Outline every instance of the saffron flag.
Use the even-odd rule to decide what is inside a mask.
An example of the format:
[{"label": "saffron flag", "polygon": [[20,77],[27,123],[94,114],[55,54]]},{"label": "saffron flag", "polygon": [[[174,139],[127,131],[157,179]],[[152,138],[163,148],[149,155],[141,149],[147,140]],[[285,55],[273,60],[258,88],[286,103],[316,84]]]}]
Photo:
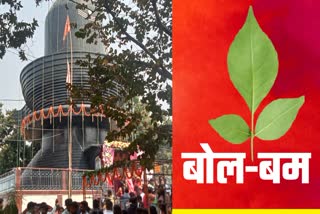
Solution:
[{"label": "saffron flag", "polygon": [[71,73],[70,64],[67,58],[67,71],[66,82],[67,84],[71,84]]},{"label": "saffron flag", "polygon": [[64,31],[63,38],[63,40],[64,42],[69,32],[71,31],[70,22],[69,16],[67,15],[65,26]]}]

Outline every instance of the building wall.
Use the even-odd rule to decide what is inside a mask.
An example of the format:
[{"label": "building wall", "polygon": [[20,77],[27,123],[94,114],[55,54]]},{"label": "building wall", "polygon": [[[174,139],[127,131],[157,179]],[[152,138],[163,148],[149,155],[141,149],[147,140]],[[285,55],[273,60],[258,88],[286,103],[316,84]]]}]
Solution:
[{"label": "building wall", "polygon": [[[32,133],[34,130],[31,129],[27,135],[33,139],[36,135],[42,136],[41,148],[29,164],[28,167],[37,167],[68,168],[68,148],[69,138],[68,117],[62,117],[60,122],[60,118],[55,118],[55,131],[52,130],[53,123],[48,119],[44,121],[43,131],[40,129],[42,128],[39,123],[39,129]],[[72,164],[74,169],[94,169],[89,167],[89,158],[84,153],[86,149],[93,145],[98,145],[104,142],[109,126],[107,118],[94,117],[94,121],[91,117],[85,117],[82,124],[82,116],[73,116],[72,135]]]}]

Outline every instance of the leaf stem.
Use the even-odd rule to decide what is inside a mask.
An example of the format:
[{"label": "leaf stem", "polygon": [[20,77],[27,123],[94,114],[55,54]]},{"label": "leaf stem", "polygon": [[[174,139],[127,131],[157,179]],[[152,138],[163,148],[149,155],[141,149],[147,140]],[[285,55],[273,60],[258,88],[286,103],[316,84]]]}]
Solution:
[{"label": "leaf stem", "polygon": [[253,142],[254,136],[252,132],[251,134],[251,141],[250,145],[251,149],[251,159],[253,163],[254,159],[254,154],[253,156],[254,152],[254,140]]},{"label": "leaf stem", "polygon": [[251,136],[250,147],[251,149],[250,148],[251,154],[251,159],[253,163],[254,159],[254,113],[252,110],[251,115]]},{"label": "leaf stem", "polygon": [[[253,43],[252,44],[253,39],[252,32],[252,20],[250,20],[250,26],[249,24],[250,30],[250,38],[251,62],[251,70],[252,80],[252,90],[251,107],[251,139],[250,143],[251,151],[251,157],[252,163],[254,160],[254,139],[254,113],[256,109],[254,103],[255,103],[254,82],[255,84],[254,68]],[[250,9],[249,10],[250,12]]]}]

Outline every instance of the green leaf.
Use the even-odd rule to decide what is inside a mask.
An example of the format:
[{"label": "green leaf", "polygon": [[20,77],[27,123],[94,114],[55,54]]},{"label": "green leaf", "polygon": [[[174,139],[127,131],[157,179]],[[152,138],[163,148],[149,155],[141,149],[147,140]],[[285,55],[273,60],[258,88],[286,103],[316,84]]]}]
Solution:
[{"label": "green leaf", "polygon": [[269,92],[276,78],[278,70],[278,62],[277,53],[272,43],[266,34],[261,29],[253,13],[252,7],[250,7],[247,18],[245,23],[236,36],[230,47],[227,60],[229,73],[232,82],[241,95],[245,100],[251,112],[255,112],[261,102]]},{"label": "green leaf", "polygon": [[212,127],[214,129],[218,132],[219,135],[227,141],[234,144],[240,144],[244,142],[248,139],[250,135],[250,131],[249,127],[246,123],[240,116],[232,114],[228,115],[225,115],[217,118],[209,120],[209,123]]},{"label": "green leaf", "polygon": [[304,102],[304,95],[298,98],[294,98],[278,99],[272,102],[267,106],[264,109],[260,115],[257,121],[256,128],[255,127],[256,132],[255,136],[261,139],[266,140],[273,140],[277,139],[281,137],[288,131],[295,119],[297,115],[299,110]]}]

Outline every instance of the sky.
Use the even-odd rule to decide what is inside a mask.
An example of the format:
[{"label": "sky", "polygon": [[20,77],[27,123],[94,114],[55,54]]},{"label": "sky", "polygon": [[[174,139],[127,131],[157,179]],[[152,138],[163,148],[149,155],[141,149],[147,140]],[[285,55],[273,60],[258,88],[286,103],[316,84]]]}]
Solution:
[{"label": "sky", "polygon": [[[40,4],[37,8],[33,0],[21,0],[23,7],[21,11],[19,12],[18,17],[25,21],[31,21],[34,17],[38,22],[39,26],[36,31],[34,36],[27,44],[28,48],[26,52],[29,56],[28,57],[29,61],[21,61],[18,55],[17,56],[18,51],[14,49],[9,49],[3,59],[0,59],[0,103],[4,104],[3,111],[15,109],[13,108],[19,109],[24,106],[24,101],[6,101],[6,99],[15,100],[23,100],[23,97],[20,84],[20,74],[23,68],[29,63],[36,58],[43,56],[44,50],[44,29],[45,17],[51,5],[54,1],[45,2]],[[0,13],[3,12],[3,8],[0,8]]]}]

